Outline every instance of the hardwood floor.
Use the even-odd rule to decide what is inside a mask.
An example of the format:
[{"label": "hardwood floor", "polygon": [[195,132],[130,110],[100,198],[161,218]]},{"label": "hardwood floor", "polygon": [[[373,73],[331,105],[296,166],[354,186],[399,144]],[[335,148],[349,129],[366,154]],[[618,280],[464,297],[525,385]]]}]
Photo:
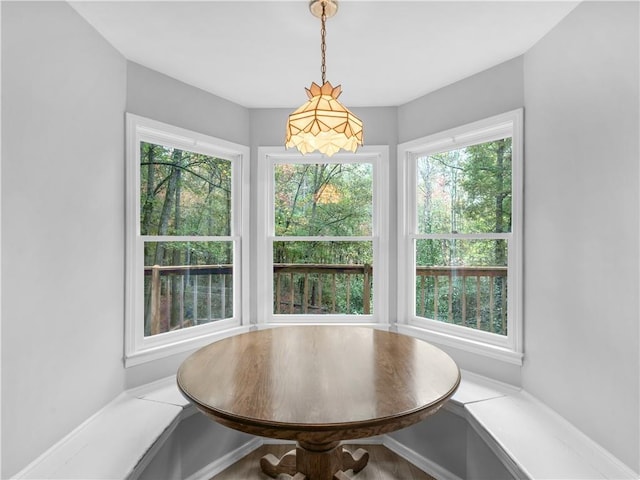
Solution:
[{"label": "hardwood floor", "polygon": [[[350,471],[348,472],[353,480],[436,480],[435,478],[427,474],[394,453],[382,445],[346,445],[350,449],[365,448],[370,454],[369,463],[362,471],[355,475]],[[271,453],[278,457],[296,447],[290,445],[264,445],[212,478],[211,480],[270,480],[268,476],[261,472],[259,465],[260,458],[267,453]],[[291,476],[284,474],[277,476],[277,480],[290,480]]]}]

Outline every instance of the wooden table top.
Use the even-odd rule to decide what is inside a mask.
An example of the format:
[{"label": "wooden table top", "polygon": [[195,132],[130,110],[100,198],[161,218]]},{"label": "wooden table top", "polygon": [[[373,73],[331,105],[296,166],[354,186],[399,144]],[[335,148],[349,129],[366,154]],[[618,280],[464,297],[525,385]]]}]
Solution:
[{"label": "wooden table top", "polygon": [[417,422],[437,410],[456,390],[460,381],[460,372],[454,361],[443,351],[423,341],[407,336],[365,327],[328,325],[324,326],[294,326],[255,331],[221,340],[198,350],[184,361],[177,374],[178,387],[201,411],[223,424],[248,433],[275,438],[317,442],[368,437],[399,429]]}]

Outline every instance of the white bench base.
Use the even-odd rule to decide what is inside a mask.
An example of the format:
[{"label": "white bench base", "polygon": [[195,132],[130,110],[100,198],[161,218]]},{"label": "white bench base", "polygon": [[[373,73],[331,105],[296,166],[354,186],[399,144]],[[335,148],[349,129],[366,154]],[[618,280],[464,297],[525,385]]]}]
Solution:
[{"label": "white bench base", "polygon": [[[469,434],[461,447],[468,466],[474,465],[472,474],[480,476],[471,449],[467,450],[470,435],[478,435],[502,465],[499,469],[515,479],[638,479],[638,475],[549,408],[525,392],[468,372],[463,372],[463,382],[445,409],[467,421]],[[77,479],[134,480],[144,475],[145,469],[152,470],[154,458],[184,419],[196,412],[178,390],[173,376],[122,394],[29,465],[14,478],[21,479]],[[406,444],[388,435],[367,440],[367,443],[381,443],[420,468],[442,480],[463,480],[449,466],[435,463]],[[239,447],[196,469],[187,480],[209,479],[269,440],[254,437]]]}]

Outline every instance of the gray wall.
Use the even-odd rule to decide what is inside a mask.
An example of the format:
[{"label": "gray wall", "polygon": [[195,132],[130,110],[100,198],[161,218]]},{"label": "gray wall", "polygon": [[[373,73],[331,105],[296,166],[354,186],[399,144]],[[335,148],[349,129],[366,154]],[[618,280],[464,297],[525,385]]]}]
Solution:
[{"label": "gray wall", "polygon": [[436,91],[399,107],[398,112],[398,128],[399,142],[401,143],[519,108],[524,105],[523,84],[523,58],[520,56]]},{"label": "gray wall", "polygon": [[202,414],[197,412],[182,421],[140,476],[138,480],[180,480],[191,476],[220,458],[242,447],[255,437],[233,430],[213,421]]},{"label": "gray wall", "polygon": [[[520,56],[419,98],[398,108],[398,128],[399,142],[405,142],[495,115],[523,107],[524,103],[523,86],[523,57]],[[518,386],[521,382],[521,367],[443,345],[437,345],[455,358],[460,367]]]},{"label": "gray wall", "polygon": [[[470,428],[465,418],[444,408],[417,424],[389,434],[392,438],[422,456],[432,461],[460,478],[468,478],[467,473],[467,451],[466,447],[467,431]],[[492,453],[491,457],[496,458]]]},{"label": "gray wall", "polygon": [[127,83],[126,108],[128,112],[187,129],[244,145],[249,145],[249,110],[231,102],[147,68],[133,62],[127,62]]},{"label": "gray wall", "polygon": [[120,393],[124,386],[123,352],[124,180],[124,152],[125,60],[65,3],[2,2],[2,392],[2,477],[13,474]]},{"label": "gray wall", "polygon": [[[243,145],[250,145],[250,113],[248,109],[135,63],[127,61],[126,111],[132,113]],[[130,388],[175,374],[180,364],[191,352],[187,352],[134,366],[126,369],[126,388]]]},{"label": "gray wall", "polygon": [[638,280],[639,132],[639,58],[638,3],[584,2],[525,55],[525,335],[526,358],[522,385],[635,470],[640,472],[638,428],[639,382]]},{"label": "gray wall", "polygon": [[[254,172],[258,145],[282,145],[287,110],[249,110],[123,59],[65,3],[2,2],[2,437],[3,477],[14,473],[126,388],[174,373],[184,354],[128,369],[122,367],[124,294],[124,115],[127,111],[250,146]],[[526,54],[400,107],[353,109],[367,125],[366,144],[390,144],[391,215],[396,211],[396,144],[506,111],[525,106],[526,169],[525,174],[525,368],[504,365],[461,352],[451,352],[463,367],[528,389],[633,468],[639,471],[638,440],[638,201],[638,4],[587,3],[580,6]],[[418,452],[423,446],[420,425],[399,435]],[[392,275],[396,228],[391,223]],[[394,319],[396,292],[392,290],[389,314]],[[100,259],[91,255],[100,244]]]},{"label": "gray wall", "polygon": [[[391,250],[389,269],[390,277],[394,278],[396,274],[396,267],[395,256],[397,241],[395,233],[397,229],[395,223],[397,207],[396,201],[397,195],[396,164],[397,148],[397,107],[367,107],[352,109],[353,113],[361,119],[366,126],[364,145],[389,145],[389,173],[390,189],[389,193],[390,231],[389,241]],[[271,146],[283,146],[285,139],[285,127],[288,116],[299,104],[287,109],[251,109],[251,171],[257,173],[258,163],[257,153],[258,147]],[[253,229],[257,224],[258,201],[257,194],[257,181],[256,174],[251,175],[251,224]],[[397,296],[395,281],[389,285],[389,296],[390,300],[387,315],[390,320],[396,320],[396,300]],[[257,291],[257,271],[255,261],[252,266],[251,285],[251,291]],[[256,259],[257,251],[257,240],[255,234],[251,234],[251,256]],[[256,318],[257,312],[256,299],[254,295],[251,300],[250,310],[252,318]],[[301,96],[300,105],[305,100]]]}]

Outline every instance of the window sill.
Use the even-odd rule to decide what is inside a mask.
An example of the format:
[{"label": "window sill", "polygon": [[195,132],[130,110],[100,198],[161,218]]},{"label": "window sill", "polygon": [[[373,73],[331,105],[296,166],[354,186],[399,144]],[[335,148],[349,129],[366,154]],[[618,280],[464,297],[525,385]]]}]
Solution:
[{"label": "window sill", "polygon": [[174,355],[182,353],[199,348],[216,341],[235,335],[248,332],[251,326],[246,325],[244,326],[235,326],[214,331],[195,337],[175,341],[171,343],[139,350],[125,355],[125,367],[127,368]]},{"label": "window sill", "polygon": [[479,355],[495,360],[517,366],[522,366],[523,362],[523,353],[507,349],[507,348],[482,343],[472,340],[454,336],[444,333],[426,329],[418,326],[398,323],[397,326],[398,332],[413,336],[429,342],[433,342],[448,347],[452,347],[460,350]]}]

